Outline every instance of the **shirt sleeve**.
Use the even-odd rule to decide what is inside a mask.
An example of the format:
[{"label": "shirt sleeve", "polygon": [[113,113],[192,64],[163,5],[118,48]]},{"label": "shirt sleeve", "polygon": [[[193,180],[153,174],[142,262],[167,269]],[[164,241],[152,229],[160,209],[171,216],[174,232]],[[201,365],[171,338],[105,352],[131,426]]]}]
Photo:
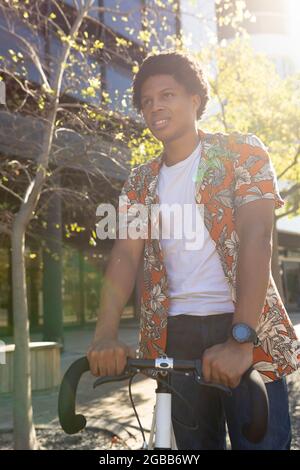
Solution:
[{"label": "shirt sleeve", "polygon": [[234,163],[234,189],[235,207],[239,207],[247,203],[261,199],[270,199],[275,201],[275,208],[279,208],[283,206],[285,202],[281,197],[279,192],[277,179],[275,170],[267,149],[261,140],[255,134],[247,134],[243,136],[243,142],[238,144],[238,157]]},{"label": "shirt sleeve", "polygon": [[[141,178],[139,174],[138,167],[132,169],[123,186],[121,192],[119,196],[117,218],[118,223],[117,226],[117,234],[119,233],[119,229],[123,228],[127,229],[130,223],[140,215],[138,211],[139,207],[145,207],[142,203],[140,195],[141,191]],[[126,213],[126,218],[121,216],[125,216]]]}]

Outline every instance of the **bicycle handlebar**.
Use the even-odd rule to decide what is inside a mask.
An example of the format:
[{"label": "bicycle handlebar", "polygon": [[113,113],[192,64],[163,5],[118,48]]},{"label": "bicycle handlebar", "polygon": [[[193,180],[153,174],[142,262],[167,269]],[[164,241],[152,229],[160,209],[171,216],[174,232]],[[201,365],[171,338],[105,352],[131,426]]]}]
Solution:
[{"label": "bicycle handlebar", "polygon": [[[60,423],[63,430],[68,434],[75,434],[86,427],[86,418],[80,414],[76,414],[76,392],[81,376],[86,372],[90,370],[87,357],[83,357],[72,363],[64,376],[59,390],[58,409],[58,414]],[[250,399],[250,406],[251,418],[249,423],[245,423],[242,429],[244,437],[251,442],[256,443],[260,442],[266,434],[269,416],[269,403],[266,388],[259,372],[251,368],[244,373],[242,379],[248,388]],[[170,372],[174,371],[195,372],[195,380],[202,385],[218,388],[223,391],[231,393],[231,390],[219,384],[207,383],[203,381],[200,360],[180,360],[165,357],[156,359],[139,359],[127,358],[127,364],[122,374],[114,376],[105,376],[98,378],[94,384],[94,388],[104,383],[108,382],[121,381],[130,378],[142,369],[153,369],[159,371],[166,370]]]}]

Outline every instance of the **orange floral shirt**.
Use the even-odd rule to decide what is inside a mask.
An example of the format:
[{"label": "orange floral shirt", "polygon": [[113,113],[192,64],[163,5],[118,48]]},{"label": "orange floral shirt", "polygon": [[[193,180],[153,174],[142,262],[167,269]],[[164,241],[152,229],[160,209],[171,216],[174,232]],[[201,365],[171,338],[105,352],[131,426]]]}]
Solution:
[{"label": "orange floral shirt", "polygon": [[[236,133],[229,134],[217,133],[211,134],[198,129],[198,133],[202,142],[201,153],[195,186],[195,201],[204,205],[204,223],[216,245],[226,279],[229,285],[233,302],[236,303],[236,276],[239,241],[235,225],[235,211],[237,207],[259,199],[274,199],[276,209],[285,204],[279,194],[275,171],[266,148],[257,135]],[[260,342],[254,349],[253,358],[253,366],[259,371],[266,382],[274,380],[298,370],[300,362],[300,344],[271,274],[263,308],[257,329]],[[150,231],[145,239],[144,256],[144,271],[142,285],[139,348],[139,358],[156,358],[164,354],[166,346],[169,301],[168,290],[168,279],[161,246],[159,239],[151,239]],[[129,215],[131,205],[137,203],[146,205],[150,212],[151,204],[160,204],[156,193],[159,171],[163,161],[164,151],[158,157],[133,169],[123,187],[121,194],[127,196]]]}]

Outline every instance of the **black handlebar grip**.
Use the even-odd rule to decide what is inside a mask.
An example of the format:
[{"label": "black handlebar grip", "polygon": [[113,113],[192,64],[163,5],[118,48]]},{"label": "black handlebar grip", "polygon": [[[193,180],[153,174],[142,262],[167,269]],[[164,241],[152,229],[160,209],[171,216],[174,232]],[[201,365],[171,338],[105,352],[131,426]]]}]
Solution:
[{"label": "black handlebar grip", "polygon": [[89,363],[87,357],[82,357],[73,363],[66,372],[64,376],[60,387],[58,401],[58,411],[59,421],[62,428],[67,434],[75,434],[86,427],[86,420],[84,416],[75,412],[76,402],[76,391],[82,374],[90,370]]},{"label": "black handlebar grip", "polygon": [[250,368],[244,375],[242,380],[245,381],[248,388],[250,400],[250,422],[244,424],[242,430],[243,434],[247,440],[253,443],[257,443],[261,442],[267,432],[269,419],[269,400],[264,382],[260,374],[257,370]]}]

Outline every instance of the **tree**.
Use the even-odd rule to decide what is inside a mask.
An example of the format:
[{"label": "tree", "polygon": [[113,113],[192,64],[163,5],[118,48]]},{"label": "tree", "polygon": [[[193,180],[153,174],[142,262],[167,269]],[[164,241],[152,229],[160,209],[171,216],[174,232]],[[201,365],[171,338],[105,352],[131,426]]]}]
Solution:
[{"label": "tree", "polygon": [[240,37],[229,43],[208,49],[200,56],[200,60],[209,65],[210,83],[212,99],[211,115],[207,117],[206,124],[210,130],[215,131],[223,128],[224,133],[235,130],[257,134],[268,148],[275,166],[278,180],[284,184],[281,193],[286,202],[285,207],[276,212],[273,236],[272,273],[278,289],[283,297],[283,292],[278,259],[278,239],[276,223],[279,219],[288,215],[293,216],[300,214],[300,186],[299,182],[300,132],[300,116],[299,112],[300,96],[299,82],[300,74],[298,73],[282,78],[276,71],[274,63],[264,55],[256,52],[251,46],[247,37]]},{"label": "tree", "polygon": [[[64,42],[60,52],[57,67],[53,76],[52,84],[50,84],[45,67],[32,44],[17,32],[16,18],[9,22],[10,11],[3,9],[3,13],[7,16],[7,33],[13,35],[16,40],[35,66],[42,83],[42,94],[38,97],[41,107],[47,106],[41,149],[37,159],[34,177],[28,186],[23,197],[19,197],[20,201],[18,210],[14,215],[11,238],[12,242],[12,269],[13,291],[14,329],[15,348],[14,377],[15,386],[14,390],[15,408],[14,417],[15,449],[35,449],[37,445],[32,415],[30,366],[28,309],[27,300],[25,266],[24,257],[26,229],[35,212],[46,177],[49,164],[49,158],[55,130],[60,101],[64,71],[69,58],[72,47],[92,3],[87,1],[87,5],[78,10],[75,20],[70,26],[68,36],[62,35]],[[19,4],[13,12],[21,22],[21,14],[26,20],[26,26],[30,25],[31,15]],[[20,59],[24,53],[18,51]],[[41,14],[41,20],[45,20],[45,16]],[[28,87],[27,93],[31,92]]]}]

